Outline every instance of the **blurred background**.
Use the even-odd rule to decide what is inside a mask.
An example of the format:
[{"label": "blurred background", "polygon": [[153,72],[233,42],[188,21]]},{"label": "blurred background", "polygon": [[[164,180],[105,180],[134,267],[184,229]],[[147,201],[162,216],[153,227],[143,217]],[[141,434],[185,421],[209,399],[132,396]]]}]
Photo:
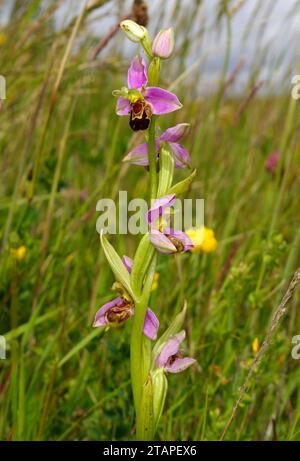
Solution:
[{"label": "blurred background", "polygon": [[[261,347],[273,314],[300,259],[299,200],[299,104],[291,97],[292,77],[299,72],[299,38],[300,2],[296,0],[158,0],[150,1],[0,0],[0,74],[6,78],[6,99],[1,101],[0,124],[0,239],[0,331],[7,343],[6,360],[0,360],[0,439],[5,440],[125,440],[133,438],[134,416],[130,386],[129,359],[130,323],[106,334],[91,327],[97,308],[112,297],[113,278],[102,253],[96,228],[96,202],[104,197],[117,199],[119,190],[128,190],[128,198],[147,197],[149,177],[143,168],[121,164],[125,154],[142,140],[131,132],[126,118],[117,118],[112,91],[125,84],[128,64],[138,51],[138,46],[126,40],[118,28],[119,21],[127,16],[147,26],[153,37],[163,27],[175,27],[176,49],[173,59],[163,64],[161,85],[176,92],[185,107],[161,120],[161,130],[180,122],[191,122],[191,131],[183,144],[190,152],[198,174],[187,196],[205,199],[205,224],[214,231],[218,244],[214,252],[204,248],[200,253],[159,259],[157,281],[150,303],[161,319],[161,333],[186,299],[189,307],[186,323],[188,352],[197,358],[198,366],[170,379],[167,406],[158,431],[161,440],[219,440],[251,363]],[[267,356],[253,380],[237,416],[224,437],[230,440],[300,440],[300,363],[291,358],[292,337],[300,333],[299,293],[290,305],[287,317],[274,336]],[[130,235],[110,239],[121,254],[133,255],[139,239]],[[176,180],[184,179],[186,172],[177,170]]]}]

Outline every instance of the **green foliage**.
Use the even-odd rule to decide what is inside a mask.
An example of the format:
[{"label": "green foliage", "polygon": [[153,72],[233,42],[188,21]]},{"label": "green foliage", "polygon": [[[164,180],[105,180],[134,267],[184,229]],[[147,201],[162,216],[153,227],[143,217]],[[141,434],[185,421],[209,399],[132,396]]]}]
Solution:
[{"label": "green foliage", "polygon": [[[91,329],[96,309],[112,297],[108,289],[115,279],[107,265],[96,230],[96,202],[103,197],[117,198],[119,190],[130,190],[135,197],[148,198],[146,169],[122,164],[122,157],[139,141],[130,131],[126,119],[118,120],[114,110],[113,90],[122,86],[128,62],[120,56],[114,46],[123,43],[119,36],[114,37],[110,51],[91,63],[86,57],[97,42],[88,29],[89,11],[83,18],[70,54],[63,60],[74,26],[73,20],[63,31],[55,28],[54,15],[58,2],[17,1],[9,23],[1,32],[7,39],[1,46],[0,68],[7,78],[7,98],[0,116],[1,183],[0,188],[0,236],[3,243],[0,264],[0,331],[7,339],[7,360],[0,360],[0,440],[125,440],[133,437],[134,416],[129,378],[129,322],[121,328],[102,333]],[[163,440],[214,440],[220,438],[255,353],[253,346],[256,337],[261,345],[271,318],[299,261],[300,249],[299,211],[300,175],[299,136],[299,105],[294,105],[288,93],[277,95],[257,94],[250,100],[241,115],[240,109],[255,80],[257,68],[250,69],[249,83],[240,96],[224,94],[224,75],[220,75],[219,87],[211,97],[198,95],[203,68],[190,70],[186,59],[191,46],[199,52],[197,59],[205,56],[202,40],[204,21],[197,32],[192,25],[202,2],[195,1],[179,22],[173,17],[179,37],[184,30],[184,37],[177,42],[176,73],[169,63],[170,79],[162,83],[175,89],[184,105],[183,109],[169,116],[161,128],[192,120],[191,132],[183,143],[192,155],[192,165],[198,175],[182,183],[185,174],[176,169],[174,183],[183,191],[189,186],[189,197],[205,199],[206,226],[215,229],[219,249],[215,252],[158,258],[159,288],[152,292],[151,305],[161,320],[160,336],[187,300],[188,309],[184,324],[189,340],[187,347],[200,364],[179,375],[169,376],[168,406],[160,421],[159,434]],[[299,294],[289,306],[288,316],[274,336],[267,357],[262,363],[227,435],[229,440],[280,439],[300,440],[300,364],[291,358],[291,338],[300,333]],[[118,252],[132,257],[136,243],[131,236],[120,235],[112,244]],[[280,149],[282,168],[275,176],[264,170],[268,153]],[[216,12],[218,29],[228,17],[229,2],[221,1]],[[12,251],[26,246],[25,256],[17,258]],[[263,50],[265,60],[273,56],[271,47]],[[178,81],[171,80],[180,70],[181,76]],[[113,260],[118,274],[121,262]],[[121,280],[128,277],[121,268]],[[113,259],[112,247],[105,245]],[[230,76],[224,64],[225,77]]]}]

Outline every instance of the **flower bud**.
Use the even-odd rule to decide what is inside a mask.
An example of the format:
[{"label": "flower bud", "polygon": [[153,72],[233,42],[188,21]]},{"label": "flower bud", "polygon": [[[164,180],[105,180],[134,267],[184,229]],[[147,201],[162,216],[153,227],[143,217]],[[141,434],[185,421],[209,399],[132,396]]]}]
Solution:
[{"label": "flower bud", "polygon": [[131,20],[125,20],[120,23],[120,26],[123,31],[129,40],[133,41],[133,42],[137,43],[144,39],[147,33],[146,29],[135,22]]},{"label": "flower bud", "polygon": [[154,40],[152,48],[152,51],[153,55],[159,57],[163,59],[168,59],[172,55],[174,48],[175,41],[174,38],[174,32],[172,28],[168,28],[170,29],[161,30],[157,35]]}]

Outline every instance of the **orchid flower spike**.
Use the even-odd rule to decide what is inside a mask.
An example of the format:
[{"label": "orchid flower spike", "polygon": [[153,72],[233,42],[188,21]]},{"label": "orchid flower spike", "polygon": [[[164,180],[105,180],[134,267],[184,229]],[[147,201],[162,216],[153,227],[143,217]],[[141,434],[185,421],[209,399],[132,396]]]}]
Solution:
[{"label": "orchid flower spike", "polygon": [[[96,327],[116,327],[128,320],[134,315],[134,301],[126,294],[124,293],[105,304],[97,311],[93,326]],[[152,340],[156,340],[157,333],[159,326],[159,321],[153,311],[149,308],[147,308],[143,329],[143,334]],[[131,273],[133,262],[130,257],[124,256],[122,259],[124,265],[129,273]]]},{"label": "orchid flower spike", "polygon": [[[178,143],[187,133],[190,125],[186,123],[182,123],[168,129],[161,134],[156,140],[155,144],[156,152],[156,156],[158,160],[160,147],[163,142],[167,143],[174,157],[175,165],[178,168],[185,168],[186,166],[190,166],[190,157],[189,153],[182,145]],[[144,166],[149,166],[148,153],[148,143],[143,143],[135,148],[130,152],[127,155],[122,161],[132,164]]]},{"label": "orchid flower spike", "polygon": [[177,373],[182,371],[189,367],[197,361],[193,357],[183,357],[183,352],[180,347],[186,336],[185,331],[181,331],[181,332],[175,335],[168,340],[163,346],[156,360],[156,366],[159,368],[163,368],[165,372],[173,373]]},{"label": "orchid flower spike", "polygon": [[191,250],[194,246],[192,241],[186,233],[169,227],[164,227],[163,222],[163,215],[166,209],[170,208],[176,201],[176,197],[174,194],[170,194],[156,200],[148,212],[147,217],[148,224],[150,225],[150,239],[152,243],[158,251],[165,254],[169,254],[185,252]]},{"label": "orchid flower spike", "polygon": [[120,90],[113,91],[113,95],[118,96],[117,106],[116,111],[118,115],[123,116],[130,115],[130,126],[135,131],[144,130],[148,129],[152,114],[158,115],[170,113],[183,107],[176,95],[158,87],[147,87],[148,76],[146,64],[143,58],[136,56],[133,60],[128,71],[128,88],[125,87]]}]

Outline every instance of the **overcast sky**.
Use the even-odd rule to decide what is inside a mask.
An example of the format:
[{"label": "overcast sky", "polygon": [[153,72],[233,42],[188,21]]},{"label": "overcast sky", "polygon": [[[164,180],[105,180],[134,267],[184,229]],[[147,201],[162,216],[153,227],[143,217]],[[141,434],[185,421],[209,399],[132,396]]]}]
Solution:
[{"label": "overcast sky", "polygon": [[[288,79],[297,72],[298,61],[300,60],[299,46],[300,32],[300,0],[246,0],[232,21],[232,41],[229,71],[233,69],[241,58],[245,61],[245,65],[240,75],[238,85],[242,86],[247,80],[249,69],[253,67],[253,63],[258,64],[261,78],[273,80],[274,87],[280,83],[288,67],[290,72],[284,83],[288,85]],[[187,60],[186,65],[196,67],[198,60],[206,56],[205,64],[201,61],[203,80],[204,84],[209,83],[219,76],[224,60],[226,45],[225,27],[219,30],[213,25],[219,0],[203,0],[202,5],[198,10],[197,16],[192,19],[195,35],[204,22],[206,26],[200,50],[198,42],[191,46]],[[155,33],[158,28],[174,26],[174,18],[178,25],[183,24],[185,19],[193,9],[194,0],[148,0],[150,21],[149,26],[150,32]],[[90,30],[97,37],[101,38],[118,19],[120,14],[130,11],[132,0],[112,0],[107,5],[93,13],[90,22]],[[85,0],[64,0],[60,10],[56,17],[57,28],[64,27],[81,8]],[[124,53],[127,58],[136,51],[133,45],[127,41],[119,40],[113,44],[115,50]],[[260,63],[260,57],[265,47],[268,47],[268,60]],[[182,33],[177,39],[178,49],[184,38]],[[2,7],[2,21],[5,16],[5,8]],[[260,4],[259,14],[255,11]],[[238,0],[232,0],[231,4],[235,4]],[[251,25],[250,34],[246,31]],[[8,0],[7,5],[12,3]],[[162,15],[162,4],[164,10]],[[174,8],[179,4],[179,8]],[[109,47],[106,53],[110,51]]]}]

